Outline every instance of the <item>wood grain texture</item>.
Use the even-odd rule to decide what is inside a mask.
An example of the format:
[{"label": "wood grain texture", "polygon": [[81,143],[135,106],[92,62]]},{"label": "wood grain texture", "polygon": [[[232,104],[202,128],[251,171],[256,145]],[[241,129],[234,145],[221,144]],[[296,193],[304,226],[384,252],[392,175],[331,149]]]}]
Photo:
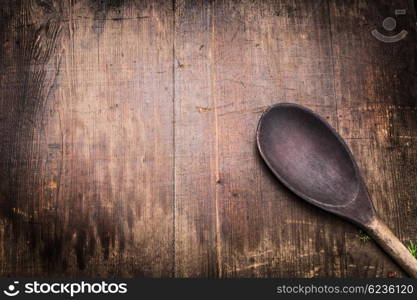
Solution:
[{"label": "wood grain texture", "polygon": [[[411,1],[395,1],[382,4],[360,1],[347,5],[339,1],[333,1],[330,6],[333,37],[332,41],[335,63],[336,100],[338,105],[339,130],[350,146],[363,174],[377,212],[386,225],[406,244],[417,237],[415,222],[416,212],[416,175],[417,149],[416,145],[417,125],[417,82],[416,45],[415,12]],[[392,261],[386,259],[385,254],[376,247],[363,243],[354,238],[355,232],[346,232],[348,244],[346,256],[348,269],[347,273],[353,276],[387,276],[387,274],[404,274]],[[398,30],[405,29],[409,32],[407,38],[397,43],[387,44],[370,37],[369,32],[374,29],[384,32],[380,25],[385,17],[394,15],[394,10],[399,7],[407,9],[408,17],[397,16]]]},{"label": "wood grain texture", "polygon": [[153,2],[95,1],[11,1],[2,8],[10,15],[7,30],[2,31],[9,44],[1,64],[9,70],[2,78],[2,147],[3,164],[2,173],[2,197],[1,268],[2,275],[95,276],[171,276],[173,265],[173,189],[173,139],[171,125],[173,120],[172,95],[172,7],[164,3]]},{"label": "wood grain texture", "polygon": [[[10,0],[0,3],[0,132],[0,276],[12,276],[231,277],[307,277],[324,276],[349,277],[402,276],[406,275],[372,242],[362,243],[355,227],[305,203],[285,189],[264,166],[255,148],[255,130],[260,114],[268,105],[279,102],[293,102],[307,106],[325,117],[347,141],[357,159],[380,217],[404,243],[417,239],[416,215],[417,139],[416,18],[413,1],[378,2],[329,0],[241,1],[72,0],[64,1],[40,0]],[[409,31],[407,38],[397,43],[385,44],[373,38],[369,31],[381,28],[382,20],[397,8],[407,8],[407,16],[397,16],[398,28]]]},{"label": "wood grain texture", "polygon": [[[179,126],[192,126],[196,134],[190,134],[188,130],[176,138],[176,149],[183,147],[195,157],[191,160],[176,153],[176,166],[185,165],[193,172],[186,174],[187,182],[181,184],[181,175],[177,175],[176,195],[182,195],[186,192],[187,198],[176,197],[177,207],[187,211],[186,220],[195,220],[200,227],[195,228],[193,223],[184,229],[179,223],[176,237],[177,249],[195,255],[180,255],[181,262],[177,263],[178,276],[212,276],[194,262],[196,258],[215,265],[218,276],[288,276],[341,275],[340,260],[344,248],[338,229],[333,230],[335,219],[306,205],[282,188],[266,169],[260,160],[254,143],[256,126],[261,113],[268,105],[280,101],[289,101],[312,105],[334,123],[335,115],[330,40],[328,20],[321,17],[327,13],[327,6],[300,1],[289,4],[272,2],[243,3],[238,5],[233,2],[180,1],[176,10],[176,57],[181,64],[176,69],[176,105],[180,106],[176,115],[176,132],[180,132]],[[210,226],[202,227],[201,214],[211,217]],[[203,234],[215,236],[198,243]],[[182,114],[192,119],[183,124]],[[184,219],[182,211],[176,218],[180,222]],[[333,266],[322,266],[325,261]],[[212,255],[203,257],[206,252]]]},{"label": "wood grain texture", "polygon": [[175,275],[181,277],[194,277],[198,276],[215,277],[220,275],[218,266],[221,260],[219,251],[218,230],[218,207],[216,182],[218,181],[217,130],[217,116],[211,112],[215,106],[212,86],[214,82],[213,65],[210,60],[211,52],[211,14],[206,9],[208,4],[201,2],[177,2],[175,8],[174,72],[175,82],[175,193]]}]

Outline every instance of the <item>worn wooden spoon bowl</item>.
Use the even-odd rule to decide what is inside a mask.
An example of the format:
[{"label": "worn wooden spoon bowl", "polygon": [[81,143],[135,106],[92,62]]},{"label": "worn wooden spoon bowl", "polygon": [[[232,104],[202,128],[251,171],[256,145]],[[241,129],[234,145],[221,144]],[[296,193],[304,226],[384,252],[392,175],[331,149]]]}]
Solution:
[{"label": "worn wooden spoon bowl", "polygon": [[417,277],[417,261],[386,225],[378,218],[368,192],[355,161],[347,145],[335,130],[322,118],[311,110],[295,104],[284,103],[271,106],[263,114],[259,122],[257,132],[257,145],[263,159],[278,179],[293,192],[308,202],[325,210],[340,216],[355,223],[367,231],[392,258],[412,277]]}]

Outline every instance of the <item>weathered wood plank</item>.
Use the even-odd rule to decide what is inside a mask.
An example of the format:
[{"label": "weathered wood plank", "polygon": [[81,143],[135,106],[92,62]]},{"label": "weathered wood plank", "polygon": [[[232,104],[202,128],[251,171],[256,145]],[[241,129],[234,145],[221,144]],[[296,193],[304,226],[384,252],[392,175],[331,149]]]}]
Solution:
[{"label": "weathered wood plank", "polygon": [[[415,181],[417,169],[416,125],[417,117],[417,94],[416,31],[415,27],[416,17],[412,1],[393,1],[387,4],[363,1],[346,2],[340,1],[330,1],[331,18],[335,67],[336,95],[340,132],[347,140],[362,170],[376,209],[380,216],[405,244],[416,239],[417,233],[415,224],[417,191]],[[395,276],[405,275],[383,252],[372,243],[361,243],[356,237],[356,231],[347,230],[346,235],[347,275],[356,277]],[[409,32],[406,38],[396,43],[384,43],[374,38],[370,33],[374,28],[387,35],[392,35],[404,29]],[[385,17],[394,17],[397,21],[397,27],[393,33],[388,32],[381,27]],[[395,16],[395,9],[407,9],[407,15]]]},{"label": "weathered wood plank", "polygon": [[[255,148],[254,135],[259,115],[268,105],[278,102],[295,102],[309,106],[326,116],[334,125],[336,120],[328,11],[326,2],[314,4],[304,1],[270,2],[180,1],[176,13],[176,56],[178,60],[176,71],[176,159],[177,253],[188,253],[177,257],[177,275],[222,276],[226,277],[289,276],[344,276],[344,242],[343,237],[344,223],[302,202],[277,183],[262,163]],[[196,266],[201,262],[214,264],[215,270]],[[200,221],[208,219],[206,227]]]},{"label": "weathered wood plank", "polygon": [[211,112],[216,105],[213,93],[214,78],[213,63],[210,59],[212,55],[212,29],[210,5],[203,1],[176,1],[175,17],[174,65],[175,89],[175,231],[176,277],[193,277],[197,276],[216,277],[220,275],[218,267],[220,263],[219,242],[217,233],[219,229],[216,183],[219,179],[216,148],[217,117]]},{"label": "weathered wood plank", "polygon": [[6,29],[2,29],[2,66],[9,71],[2,75],[1,101],[2,123],[2,198],[2,208],[0,249],[1,275],[91,276],[171,276],[173,268],[173,136],[171,126],[173,119],[172,92],[173,88],[172,65],[173,10],[169,3],[153,1],[32,1],[12,1],[2,6]]}]

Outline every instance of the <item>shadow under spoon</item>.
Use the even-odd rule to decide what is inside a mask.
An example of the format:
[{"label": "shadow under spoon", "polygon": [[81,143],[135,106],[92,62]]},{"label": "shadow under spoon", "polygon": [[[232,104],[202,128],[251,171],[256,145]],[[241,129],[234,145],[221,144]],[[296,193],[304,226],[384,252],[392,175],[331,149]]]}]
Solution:
[{"label": "shadow under spoon", "polygon": [[307,108],[295,104],[284,103],[270,106],[263,114],[259,122],[257,132],[257,143],[261,156],[278,179],[293,192],[308,202],[327,211],[342,217],[358,225],[368,232],[379,245],[412,277],[417,277],[417,261],[386,225],[378,218],[368,192],[355,161],[347,145],[334,129],[321,117]]}]

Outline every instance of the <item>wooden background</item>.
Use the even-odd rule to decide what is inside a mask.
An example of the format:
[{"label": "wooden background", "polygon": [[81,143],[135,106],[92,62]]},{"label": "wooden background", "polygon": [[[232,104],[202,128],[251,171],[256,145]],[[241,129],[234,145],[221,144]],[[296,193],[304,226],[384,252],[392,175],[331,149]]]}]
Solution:
[{"label": "wooden background", "polygon": [[[417,62],[416,13],[413,1],[315,1],[299,0],[265,1],[200,1],[47,0],[27,1],[1,0],[0,10],[0,276],[174,277],[345,277],[406,276],[373,242],[360,242],[357,228],[303,202],[278,183],[261,161],[255,147],[255,129],[261,113],[268,105],[279,102],[295,102],[311,108],[326,118],[346,140],[358,161],[378,213],[404,243],[417,242],[417,103]],[[383,32],[382,19],[394,15],[394,9],[407,9],[407,16],[397,16],[397,32],[405,28],[409,35],[400,42],[385,45],[369,33],[376,28]]]}]

